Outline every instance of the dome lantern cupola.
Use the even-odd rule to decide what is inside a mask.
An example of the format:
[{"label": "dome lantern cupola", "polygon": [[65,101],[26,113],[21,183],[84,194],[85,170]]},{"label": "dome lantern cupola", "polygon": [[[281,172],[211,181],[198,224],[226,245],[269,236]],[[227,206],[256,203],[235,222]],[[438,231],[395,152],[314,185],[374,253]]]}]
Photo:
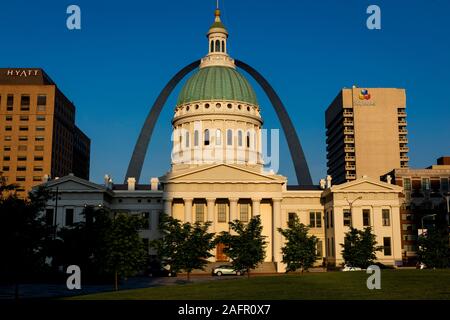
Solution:
[{"label": "dome lantern cupola", "polygon": [[209,50],[208,48],[208,55],[202,59],[200,67],[201,68],[212,66],[223,66],[235,68],[234,60],[228,55],[227,41],[228,39],[228,32],[221,20],[221,10],[217,7],[215,11],[215,20],[209,30],[207,34]]}]

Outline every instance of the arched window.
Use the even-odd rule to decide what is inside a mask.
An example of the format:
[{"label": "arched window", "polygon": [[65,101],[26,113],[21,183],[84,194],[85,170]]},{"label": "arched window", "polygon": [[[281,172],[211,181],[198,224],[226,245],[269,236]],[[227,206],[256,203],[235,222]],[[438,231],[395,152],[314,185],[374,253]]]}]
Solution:
[{"label": "arched window", "polygon": [[227,144],[228,146],[232,146],[233,144],[233,134],[231,129],[228,129],[227,132]]},{"label": "arched window", "polygon": [[246,147],[249,148],[250,148],[250,132],[247,132],[246,139]]},{"label": "arched window", "polygon": [[221,131],[222,130],[218,129],[216,131],[216,136],[215,141],[216,139],[216,145],[219,146],[220,146],[222,142],[221,139],[222,141]]},{"label": "arched window", "polygon": [[215,45],[215,52],[220,52],[221,51],[220,48],[220,41],[218,40],[216,40]]},{"label": "arched window", "polygon": [[198,130],[195,130],[194,133],[194,146],[197,147],[198,147],[199,143],[199,134]]},{"label": "arched window", "polygon": [[242,131],[238,131],[238,146],[241,147],[243,146],[243,138]]},{"label": "arched window", "polygon": [[222,41],[222,52],[225,52],[225,41]]},{"label": "arched window", "polygon": [[185,144],[186,148],[189,148],[189,139],[190,137],[189,132],[186,132],[185,137]]},{"label": "arched window", "polygon": [[209,129],[206,129],[204,132],[204,145],[206,146],[210,145],[210,134]]},{"label": "arched window", "polygon": [[214,41],[212,40],[211,39],[210,52],[214,52]]}]

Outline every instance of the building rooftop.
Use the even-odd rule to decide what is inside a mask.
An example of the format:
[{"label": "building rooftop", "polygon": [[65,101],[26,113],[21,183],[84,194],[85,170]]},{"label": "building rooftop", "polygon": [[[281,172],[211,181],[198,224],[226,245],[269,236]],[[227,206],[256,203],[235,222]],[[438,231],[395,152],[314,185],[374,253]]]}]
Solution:
[{"label": "building rooftop", "polygon": [[48,76],[42,68],[0,68],[0,85],[55,85],[54,81]]}]

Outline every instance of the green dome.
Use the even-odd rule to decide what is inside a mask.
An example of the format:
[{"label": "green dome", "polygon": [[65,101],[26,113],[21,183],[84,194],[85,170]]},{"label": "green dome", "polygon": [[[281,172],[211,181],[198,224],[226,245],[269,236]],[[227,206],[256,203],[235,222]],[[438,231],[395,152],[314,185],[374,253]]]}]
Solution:
[{"label": "green dome", "polygon": [[253,89],[247,80],[239,72],[232,68],[220,66],[212,66],[200,69],[197,73],[190,77],[183,87],[178,98],[177,105],[180,105],[197,101],[212,100],[219,100],[238,101],[255,105],[257,105],[256,95]]}]

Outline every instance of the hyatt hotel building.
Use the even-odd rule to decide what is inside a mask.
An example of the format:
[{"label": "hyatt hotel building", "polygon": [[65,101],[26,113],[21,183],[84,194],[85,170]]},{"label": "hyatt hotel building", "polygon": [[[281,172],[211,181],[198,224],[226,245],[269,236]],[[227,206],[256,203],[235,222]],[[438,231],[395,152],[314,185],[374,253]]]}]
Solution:
[{"label": "hyatt hotel building", "polygon": [[8,184],[17,184],[18,197],[26,197],[33,186],[40,184],[49,177],[53,178],[65,176],[70,173],[85,179],[89,179],[90,153],[90,140],[75,124],[75,105],[59,90],[57,86],[42,69],[2,68],[0,73],[0,171],[3,178]]}]

